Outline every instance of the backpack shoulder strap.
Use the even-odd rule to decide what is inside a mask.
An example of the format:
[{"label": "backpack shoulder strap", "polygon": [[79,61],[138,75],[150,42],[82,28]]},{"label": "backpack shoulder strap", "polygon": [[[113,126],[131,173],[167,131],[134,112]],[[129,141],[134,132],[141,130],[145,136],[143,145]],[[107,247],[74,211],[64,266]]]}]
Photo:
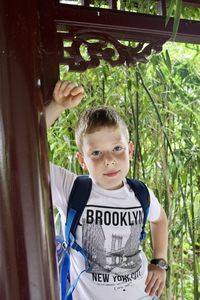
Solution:
[{"label": "backpack shoulder strap", "polygon": [[131,188],[134,192],[136,197],[139,201],[142,207],[144,215],[142,230],[140,238],[140,240],[143,240],[146,236],[145,230],[145,226],[149,210],[150,202],[150,197],[148,189],[145,184],[141,181],[140,181],[133,179],[127,178],[127,182]]},{"label": "backpack shoulder strap", "polygon": [[72,300],[72,294],[75,288],[82,273],[86,271],[86,269],[82,271],[78,276],[76,280],[71,284],[69,290],[68,287],[69,279],[68,279],[70,267],[70,255],[68,251],[67,252],[68,247],[72,248],[79,252],[85,259],[86,263],[88,263],[85,253],[84,249],[76,243],[75,234],[78,223],[89,198],[92,186],[92,180],[87,176],[78,176],[75,180],[69,197],[65,227],[65,241],[63,238],[57,239],[62,246],[64,250],[64,257],[60,269],[61,294],[61,299],[64,300],[69,299],[67,300]]},{"label": "backpack shoulder strap", "polygon": [[75,238],[75,234],[78,223],[85,207],[89,198],[91,192],[92,184],[92,179],[87,176],[77,176],[77,177],[74,182],[69,198],[67,212],[66,226],[64,227],[66,228],[65,233],[66,240],[68,243],[71,233]]}]

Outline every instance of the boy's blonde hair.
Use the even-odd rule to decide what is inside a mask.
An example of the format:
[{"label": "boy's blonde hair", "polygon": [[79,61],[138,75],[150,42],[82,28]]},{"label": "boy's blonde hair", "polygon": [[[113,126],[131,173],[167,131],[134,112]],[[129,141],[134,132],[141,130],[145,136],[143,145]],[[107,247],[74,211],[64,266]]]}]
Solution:
[{"label": "boy's blonde hair", "polygon": [[127,141],[129,141],[129,134],[128,129],[125,123],[121,117],[112,109],[108,107],[102,106],[98,106],[100,107],[94,107],[87,110],[83,113],[78,122],[77,127],[75,131],[75,137],[77,146],[80,152],[82,152],[83,138],[85,134],[93,133],[103,127],[116,127],[120,128],[123,132],[125,137],[126,137]]}]

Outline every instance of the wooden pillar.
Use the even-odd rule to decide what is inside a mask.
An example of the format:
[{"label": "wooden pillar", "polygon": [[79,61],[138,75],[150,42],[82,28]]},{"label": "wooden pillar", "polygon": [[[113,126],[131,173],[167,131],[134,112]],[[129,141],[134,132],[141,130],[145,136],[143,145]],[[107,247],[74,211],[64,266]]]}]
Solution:
[{"label": "wooden pillar", "polygon": [[117,7],[117,0],[109,0],[109,5],[111,9],[115,9],[116,11]]},{"label": "wooden pillar", "polygon": [[0,0],[0,26],[1,30],[0,37],[0,299],[7,300],[58,300],[59,296],[56,261],[55,256],[52,215],[52,209],[49,194],[47,149],[46,144],[46,134],[40,85],[39,57],[38,44],[38,21],[39,17],[37,5],[38,1],[30,1],[22,0],[18,2],[14,1]]}]

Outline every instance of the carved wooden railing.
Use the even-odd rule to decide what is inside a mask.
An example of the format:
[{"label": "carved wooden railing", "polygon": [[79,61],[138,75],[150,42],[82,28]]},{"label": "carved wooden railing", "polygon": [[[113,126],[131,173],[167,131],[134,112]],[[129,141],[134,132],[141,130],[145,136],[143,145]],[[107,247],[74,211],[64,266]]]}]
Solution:
[{"label": "carved wooden railing", "polygon": [[[41,44],[42,66],[44,75],[42,79],[45,98],[48,98],[47,90],[51,92],[55,82],[59,77],[59,64],[65,64],[69,71],[83,72],[89,68],[93,68],[98,67],[102,59],[107,62],[113,67],[125,64],[128,66],[133,65],[137,62],[147,62],[149,57],[152,53],[161,51],[164,43],[168,40],[172,39],[173,27],[173,19],[170,19],[166,26],[166,0],[155,1],[154,14],[145,14],[120,10],[118,9],[116,0],[110,0],[104,1],[104,8],[98,7],[94,7],[94,1],[90,0],[68,1],[50,0],[47,2],[44,0],[40,0],[41,9],[40,13],[41,25]],[[200,21],[180,20],[179,28],[175,39],[177,42],[200,43]],[[191,5],[200,6],[199,0],[191,0],[189,1],[182,1],[187,5]]]}]

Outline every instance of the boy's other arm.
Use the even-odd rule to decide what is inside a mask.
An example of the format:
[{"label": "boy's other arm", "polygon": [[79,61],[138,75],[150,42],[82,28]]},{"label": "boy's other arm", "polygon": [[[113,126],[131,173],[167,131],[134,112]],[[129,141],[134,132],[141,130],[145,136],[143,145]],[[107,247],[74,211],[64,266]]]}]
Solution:
[{"label": "boy's other arm", "polygon": [[84,90],[82,86],[77,86],[76,84],[69,81],[58,81],[55,86],[52,100],[49,105],[48,104],[45,108],[45,113],[47,128],[51,128],[50,127],[60,115],[64,110],[73,108],[74,107],[78,105],[82,100],[85,95]]},{"label": "boy's other arm", "polygon": [[[156,259],[162,258],[167,261],[168,238],[168,223],[167,218],[165,212],[161,206],[161,210],[160,217],[155,222],[151,222],[150,227],[151,225],[151,233],[153,245],[153,258],[158,258]],[[162,292],[165,285],[166,277],[166,271],[155,265],[150,264],[149,267],[148,274],[146,282],[146,287],[145,292],[147,292],[150,296],[155,295],[160,296]]]},{"label": "boy's other arm", "polygon": [[167,262],[167,258],[168,240],[168,223],[167,219],[166,214],[163,208],[161,206],[161,210],[159,219],[154,222],[152,222],[150,223],[151,229],[151,233],[153,245],[153,258],[162,258],[166,260]]}]

